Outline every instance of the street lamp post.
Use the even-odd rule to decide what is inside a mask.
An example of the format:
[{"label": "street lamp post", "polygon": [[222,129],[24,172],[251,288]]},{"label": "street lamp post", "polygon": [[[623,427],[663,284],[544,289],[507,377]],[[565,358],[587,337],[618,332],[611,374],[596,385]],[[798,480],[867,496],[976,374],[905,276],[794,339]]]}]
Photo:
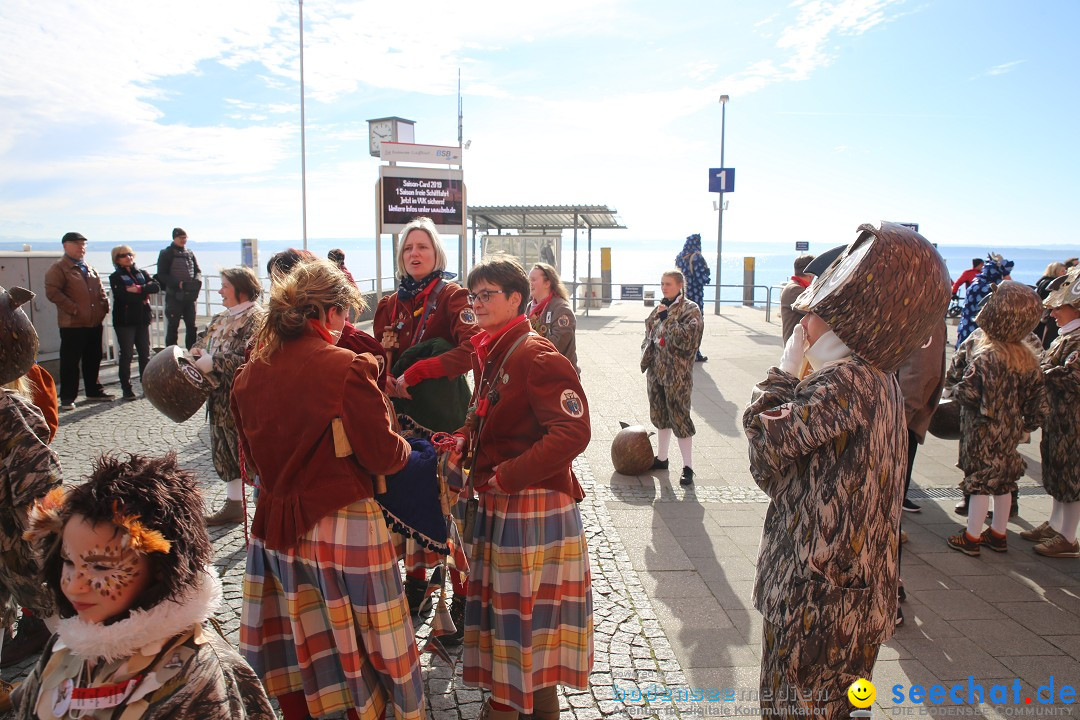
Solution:
[{"label": "street lamp post", "polygon": [[[716,285],[714,315],[719,315],[721,304],[722,266],[722,244],[724,201],[724,193],[722,188],[719,194],[719,210],[716,277]],[[726,121],[726,104],[730,98],[726,94],[720,96],[719,101],[722,107],[721,155],[721,168],[725,168],[724,155],[724,141]]]}]

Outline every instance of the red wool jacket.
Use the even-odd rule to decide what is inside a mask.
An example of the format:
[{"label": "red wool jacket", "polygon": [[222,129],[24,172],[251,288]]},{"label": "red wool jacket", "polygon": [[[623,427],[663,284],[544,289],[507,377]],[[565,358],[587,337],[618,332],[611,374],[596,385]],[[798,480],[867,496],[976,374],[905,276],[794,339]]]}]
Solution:
[{"label": "red wool jacket", "polygon": [[[260,475],[261,489],[251,530],[272,549],[288,549],[322,518],[358,500],[373,497],[372,474],[392,474],[406,466],[410,452],[410,444],[391,429],[392,408],[377,384],[378,366],[373,357],[333,345],[312,333],[284,344],[267,362],[251,359],[236,372],[231,398],[231,407],[243,453]],[[333,425],[338,418],[355,455],[337,457]]]},{"label": "red wool jacket", "polygon": [[571,462],[587,447],[591,434],[587,401],[573,365],[547,340],[534,334],[526,338],[504,364],[498,378],[493,377],[507,352],[517,339],[531,330],[529,323],[523,319],[494,342],[482,368],[474,355],[476,377],[484,373],[473,399],[488,397],[494,386],[499,396],[494,402],[481,403],[481,412],[487,412],[478,441],[478,449],[473,477],[474,485],[480,492],[495,490],[489,482],[498,465],[498,485],[507,492],[517,492],[530,488],[557,490],[578,498],[584,496],[571,471]]}]

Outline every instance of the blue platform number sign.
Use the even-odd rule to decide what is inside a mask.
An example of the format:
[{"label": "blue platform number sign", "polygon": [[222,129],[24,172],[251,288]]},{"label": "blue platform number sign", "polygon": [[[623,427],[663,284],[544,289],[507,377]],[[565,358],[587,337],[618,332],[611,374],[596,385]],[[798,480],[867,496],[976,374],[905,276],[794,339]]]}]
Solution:
[{"label": "blue platform number sign", "polygon": [[709,192],[726,193],[734,192],[735,184],[735,168],[709,168]]},{"label": "blue platform number sign", "polygon": [[809,241],[796,241],[796,245],[795,250],[798,252],[805,252],[809,250]]}]

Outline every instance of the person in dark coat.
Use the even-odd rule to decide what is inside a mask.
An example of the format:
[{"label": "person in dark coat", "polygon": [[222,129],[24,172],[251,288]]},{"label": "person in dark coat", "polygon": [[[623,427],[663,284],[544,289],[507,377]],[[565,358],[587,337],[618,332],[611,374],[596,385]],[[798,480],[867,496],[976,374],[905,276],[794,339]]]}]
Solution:
[{"label": "person in dark coat", "polygon": [[[701,251],[701,235],[696,233],[687,237],[683,250],[676,257],[676,267],[682,272],[685,279],[685,285],[684,292],[687,299],[696,304],[700,311],[704,306],[704,288],[711,280],[711,271]],[[695,352],[695,362],[703,362],[707,360],[698,347]]]},{"label": "person in dark coat", "polygon": [[190,349],[196,342],[198,330],[196,322],[196,303],[199,298],[202,286],[202,275],[194,253],[186,248],[188,237],[184,229],[177,227],[172,230],[172,244],[159,253],[156,276],[165,293],[166,336],[165,341],[166,346],[178,344],[179,324],[182,318],[185,325],[185,348]]},{"label": "person in dark coat", "polygon": [[112,318],[119,351],[118,370],[124,400],[134,400],[136,396],[132,388],[130,378],[130,366],[134,349],[138,354],[140,382],[150,355],[150,342],[149,329],[151,321],[151,310],[149,296],[159,292],[161,285],[146,272],[135,266],[135,253],[129,245],[119,245],[112,250],[112,260],[116,269],[109,277],[112,294]]},{"label": "person in dark coat", "polygon": [[990,294],[993,285],[1009,278],[1014,265],[1013,261],[1005,261],[1001,255],[991,253],[979,274],[969,287],[965,299],[960,321],[957,332],[956,348],[960,347],[963,342],[978,326],[976,318],[981,308],[981,303]]}]

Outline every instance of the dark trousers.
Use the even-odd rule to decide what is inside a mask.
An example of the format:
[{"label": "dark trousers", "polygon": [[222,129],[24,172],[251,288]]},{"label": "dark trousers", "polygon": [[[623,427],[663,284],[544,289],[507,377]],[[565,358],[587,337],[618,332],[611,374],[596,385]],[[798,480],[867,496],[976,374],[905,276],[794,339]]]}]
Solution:
[{"label": "dark trousers", "polygon": [[134,350],[138,351],[139,376],[141,381],[143,371],[149,359],[150,349],[149,326],[114,326],[119,351],[118,366],[119,377],[122,388],[126,391],[131,390],[130,375],[130,366]]},{"label": "dark trousers", "polygon": [[[919,446],[918,437],[909,429],[907,430],[908,438],[908,457],[906,477],[904,487],[903,499],[906,499],[908,490],[911,482],[915,457]],[[898,570],[902,557],[902,543],[898,543]]]},{"label": "dark trousers", "polygon": [[102,352],[103,325],[87,328],[60,328],[60,388],[59,399],[62,404],[71,404],[77,399],[79,389],[80,362],[82,367],[82,375],[87,396],[100,395],[105,391],[98,381]]},{"label": "dark trousers", "polygon": [[167,303],[165,312],[166,318],[166,329],[165,346],[178,345],[179,321],[183,319],[185,326],[185,348],[190,349],[195,343],[197,334],[196,317],[196,302],[184,303]]}]

